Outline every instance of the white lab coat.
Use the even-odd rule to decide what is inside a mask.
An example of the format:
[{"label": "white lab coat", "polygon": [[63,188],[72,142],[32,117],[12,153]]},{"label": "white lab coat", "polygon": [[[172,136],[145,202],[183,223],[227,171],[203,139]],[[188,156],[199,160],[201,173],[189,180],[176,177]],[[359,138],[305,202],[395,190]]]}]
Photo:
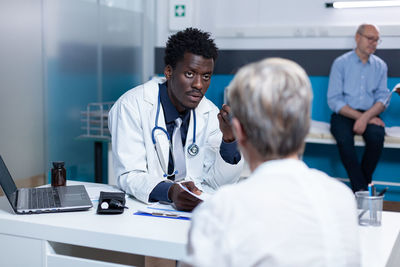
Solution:
[{"label": "white lab coat", "polygon": [[[157,111],[159,84],[165,82],[165,79],[154,79],[130,90],[120,97],[109,112],[109,127],[112,137],[112,146],[113,164],[118,186],[128,193],[140,200],[147,203],[151,192],[157,184],[166,179],[155,150],[152,138],[152,130],[155,126],[155,119]],[[190,119],[186,142],[184,150],[186,159],[186,180],[193,180],[198,188],[206,192],[212,192],[222,185],[229,183],[235,183],[239,179],[243,164],[243,159],[237,164],[230,164],[224,161],[220,155],[219,148],[222,141],[222,137],[217,116],[219,110],[213,103],[204,97],[195,110],[196,114],[196,143],[199,147],[199,153],[195,156],[190,156],[187,152],[187,148],[193,141],[193,118]],[[160,142],[161,150],[167,166],[168,164],[169,143],[165,134],[158,132],[157,138]],[[160,107],[158,126],[166,128],[163,111]]]},{"label": "white lab coat", "polygon": [[185,261],[195,266],[205,267],[210,266],[228,267],[243,266],[264,266],[279,267],[300,266],[353,267],[361,265],[361,253],[356,204],[354,196],[347,186],[319,171],[310,169],[302,161],[291,159],[268,161],[259,166],[249,178],[235,185],[226,186],[195,209],[189,234],[188,257]]}]

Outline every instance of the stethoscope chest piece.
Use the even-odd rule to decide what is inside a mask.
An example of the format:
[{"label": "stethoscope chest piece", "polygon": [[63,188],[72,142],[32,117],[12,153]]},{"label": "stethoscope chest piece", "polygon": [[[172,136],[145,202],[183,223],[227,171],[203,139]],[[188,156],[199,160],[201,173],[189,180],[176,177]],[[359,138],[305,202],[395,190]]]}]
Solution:
[{"label": "stethoscope chest piece", "polygon": [[188,149],[188,154],[192,156],[196,156],[199,152],[199,148],[197,144],[193,143],[190,146],[189,144],[187,151]]}]

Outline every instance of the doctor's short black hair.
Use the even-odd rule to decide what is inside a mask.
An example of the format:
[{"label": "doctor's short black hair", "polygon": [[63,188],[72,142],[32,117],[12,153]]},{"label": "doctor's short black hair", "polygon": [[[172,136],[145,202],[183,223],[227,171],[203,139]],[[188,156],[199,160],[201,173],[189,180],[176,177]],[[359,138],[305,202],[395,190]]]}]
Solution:
[{"label": "doctor's short black hair", "polygon": [[166,66],[169,65],[174,69],[179,61],[184,59],[184,54],[188,52],[197,55],[202,56],[208,59],[212,58],[215,62],[217,58],[218,54],[218,49],[215,44],[213,39],[210,38],[210,34],[195,28],[187,28],[186,30],[180,31],[175,34],[170,36],[166,44],[165,54],[164,61]]}]

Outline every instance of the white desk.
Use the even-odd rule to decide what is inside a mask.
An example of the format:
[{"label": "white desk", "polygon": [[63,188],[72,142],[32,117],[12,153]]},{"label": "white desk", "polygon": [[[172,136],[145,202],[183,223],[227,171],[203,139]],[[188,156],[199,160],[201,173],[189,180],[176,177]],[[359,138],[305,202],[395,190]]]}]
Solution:
[{"label": "white desk", "polygon": [[378,267],[382,266],[392,267],[396,267],[400,266],[400,213],[396,212],[382,212],[382,225],[379,227],[370,227],[360,226],[361,245],[362,251],[362,262],[364,267]]},{"label": "white desk", "polygon": [[[126,204],[129,208],[121,215],[96,215],[97,202],[94,202],[94,207],[88,211],[30,215],[14,215],[6,197],[0,197],[0,266],[58,266],[86,266],[126,266],[108,263],[106,264],[99,260],[92,260],[90,257],[101,258],[110,251],[180,260],[185,254],[185,246],[187,242],[187,233],[190,225],[190,221],[162,218],[154,218],[145,216],[133,215],[137,208],[145,205],[129,198]],[[83,255],[75,256],[76,251],[83,251],[81,247],[77,248],[70,245],[101,249],[88,251],[94,255],[87,258]],[[86,187],[105,187],[104,191],[107,191],[107,185],[84,183]],[[107,261],[116,257],[111,255]]]},{"label": "white desk", "polygon": [[[76,267],[101,266],[108,267],[123,266],[129,262],[134,265],[135,259],[122,261],[122,257],[129,258],[132,254],[158,257],[178,260],[184,258],[187,239],[187,233],[190,225],[189,221],[133,215],[136,209],[144,205],[132,199],[127,199],[128,209],[121,215],[96,215],[96,206],[89,211],[52,214],[24,215],[14,215],[5,197],[0,197],[0,266],[42,266],[53,267],[72,266]],[[363,266],[379,267],[388,266],[400,266],[400,239],[399,235],[400,223],[400,213],[388,212],[383,212],[382,227],[360,227],[362,248],[362,256]],[[90,187],[102,188],[106,191],[108,186],[89,183],[84,183],[90,193]]]}]

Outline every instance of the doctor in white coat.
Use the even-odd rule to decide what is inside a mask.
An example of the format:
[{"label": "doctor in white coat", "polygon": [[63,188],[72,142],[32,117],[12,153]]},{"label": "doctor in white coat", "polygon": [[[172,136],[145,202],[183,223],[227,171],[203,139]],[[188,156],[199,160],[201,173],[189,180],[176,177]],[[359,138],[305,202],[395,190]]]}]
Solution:
[{"label": "doctor in white coat", "polygon": [[[114,104],[109,114],[109,127],[112,137],[113,163],[118,186],[125,191],[143,202],[164,201],[173,202],[179,210],[192,210],[200,201],[182,189],[177,183],[179,179],[188,189],[196,194],[213,191],[225,184],[234,183],[240,178],[243,162],[230,126],[228,114],[230,109],[226,104],[220,110],[204,96],[209,86],[217,54],[217,49],[209,34],[193,28],[189,28],[169,37],[166,49],[164,79],[154,79],[128,91]],[[175,128],[180,130],[183,151],[170,146],[173,139]],[[180,128],[175,124],[178,117],[183,124]]]}]

